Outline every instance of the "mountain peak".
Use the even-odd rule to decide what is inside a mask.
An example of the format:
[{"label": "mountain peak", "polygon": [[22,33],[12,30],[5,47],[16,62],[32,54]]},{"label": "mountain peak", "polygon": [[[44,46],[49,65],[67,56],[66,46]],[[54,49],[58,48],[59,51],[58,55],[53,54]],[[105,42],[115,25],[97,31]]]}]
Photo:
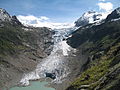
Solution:
[{"label": "mountain peak", "polygon": [[91,14],[95,14],[97,12],[93,11],[90,11],[86,12],[82,15],[85,15],[88,14],[86,15]]},{"label": "mountain peak", "polygon": [[89,11],[85,13],[75,22],[75,23],[77,27],[79,26],[83,26],[88,24],[93,23],[99,22],[104,19],[102,14],[94,11]]},{"label": "mountain peak", "polygon": [[4,9],[0,8],[0,21],[10,21],[11,19],[11,17],[8,12]]},{"label": "mountain peak", "polygon": [[9,22],[16,25],[22,25],[20,21],[18,20],[16,16],[10,16],[10,15],[5,9],[1,8],[0,9],[0,22]]}]

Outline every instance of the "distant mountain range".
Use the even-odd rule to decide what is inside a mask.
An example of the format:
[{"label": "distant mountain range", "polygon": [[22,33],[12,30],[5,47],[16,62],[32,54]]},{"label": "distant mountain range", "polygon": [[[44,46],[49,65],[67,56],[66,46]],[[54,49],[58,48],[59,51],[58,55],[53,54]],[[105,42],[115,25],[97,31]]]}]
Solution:
[{"label": "distant mountain range", "polygon": [[116,19],[120,17],[120,8],[118,8],[116,9],[111,13],[112,14],[108,13],[104,14],[106,13],[100,13],[93,11],[89,11],[85,13],[76,21],[75,22],[75,26],[79,27],[80,26],[84,26],[88,24],[99,23],[105,20],[106,18],[106,21],[113,19]]},{"label": "distant mountain range", "polygon": [[[1,8],[0,9],[0,20],[5,21],[9,21],[13,22],[17,24],[21,24],[21,22],[26,25],[28,25],[36,27],[44,27],[42,26],[46,27],[45,26],[53,29],[68,28],[70,28],[74,26],[74,24],[66,23],[58,23],[46,22],[45,21],[42,25],[40,21],[36,19],[37,20],[31,21],[25,21],[25,22],[19,17],[21,16],[18,16],[18,20],[16,16],[10,16],[6,10]],[[112,18],[114,19],[118,18],[120,14],[119,15],[120,11],[119,13],[119,9],[118,7],[115,11],[110,14],[108,13],[104,14],[106,13],[100,13],[93,11],[89,11],[83,14],[79,19],[75,21],[75,26],[77,27],[82,26],[86,26],[84,25],[95,23],[99,23],[105,20],[105,19],[108,20]]]}]

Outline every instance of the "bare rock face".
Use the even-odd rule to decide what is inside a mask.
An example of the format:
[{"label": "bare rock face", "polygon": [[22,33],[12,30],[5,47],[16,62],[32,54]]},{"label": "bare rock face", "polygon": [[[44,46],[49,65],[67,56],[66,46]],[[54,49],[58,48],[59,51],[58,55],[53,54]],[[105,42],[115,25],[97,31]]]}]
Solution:
[{"label": "bare rock face", "polygon": [[13,18],[11,19],[13,24],[18,25],[22,25],[20,21],[19,21],[15,15],[11,17]]},{"label": "bare rock face", "polygon": [[109,21],[113,19],[117,19],[120,18],[120,6],[119,8],[115,9],[112,13],[107,16],[106,21]]},{"label": "bare rock face", "polygon": [[10,21],[11,19],[11,17],[5,9],[0,8],[0,21]]},{"label": "bare rock face", "polygon": [[4,9],[0,8],[0,22],[10,22],[14,25],[22,25],[20,21],[19,21],[15,15],[14,16],[10,16],[8,12]]}]

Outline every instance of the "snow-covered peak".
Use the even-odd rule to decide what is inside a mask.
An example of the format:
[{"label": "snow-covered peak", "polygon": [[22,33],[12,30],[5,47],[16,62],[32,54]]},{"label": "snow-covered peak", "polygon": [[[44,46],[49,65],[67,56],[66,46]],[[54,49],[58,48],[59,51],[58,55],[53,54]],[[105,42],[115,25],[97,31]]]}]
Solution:
[{"label": "snow-covered peak", "polygon": [[5,9],[0,8],[0,21],[10,21],[11,19],[11,17]]},{"label": "snow-covered peak", "polygon": [[89,11],[85,13],[84,13],[75,23],[77,27],[79,26],[83,26],[88,24],[100,22],[102,20],[106,18],[106,16],[103,16],[106,14],[96,12],[94,11]]}]

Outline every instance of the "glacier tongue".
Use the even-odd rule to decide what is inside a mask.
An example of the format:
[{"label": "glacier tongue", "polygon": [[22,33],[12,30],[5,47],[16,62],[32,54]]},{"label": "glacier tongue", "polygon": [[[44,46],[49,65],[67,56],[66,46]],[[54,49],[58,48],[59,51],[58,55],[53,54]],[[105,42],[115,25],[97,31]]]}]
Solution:
[{"label": "glacier tongue", "polygon": [[70,35],[70,33],[74,31],[75,30],[77,29],[74,26],[73,28],[57,29],[53,30],[55,31],[55,34],[53,36],[54,42],[54,46],[53,50],[49,56],[43,59],[43,61],[39,63],[34,71],[27,74],[24,74],[23,77],[20,82],[23,85],[29,85],[29,80],[34,80],[42,78],[49,77],[53,79],[53,82],[57,83],[61,83],[64,78],[68,75],[70,71],[66,64],[65,56],[66,58],[69,54],[69,51],[74,50],[74,49],[67,44],[65,39]]},{"label": "glacier tongue", "polygon": [[63,54],[65,56],[67,56],[69,51],[70,51],[70,46],[65,42],[67,41],[62,41],[60,44],[62,48]]}]

